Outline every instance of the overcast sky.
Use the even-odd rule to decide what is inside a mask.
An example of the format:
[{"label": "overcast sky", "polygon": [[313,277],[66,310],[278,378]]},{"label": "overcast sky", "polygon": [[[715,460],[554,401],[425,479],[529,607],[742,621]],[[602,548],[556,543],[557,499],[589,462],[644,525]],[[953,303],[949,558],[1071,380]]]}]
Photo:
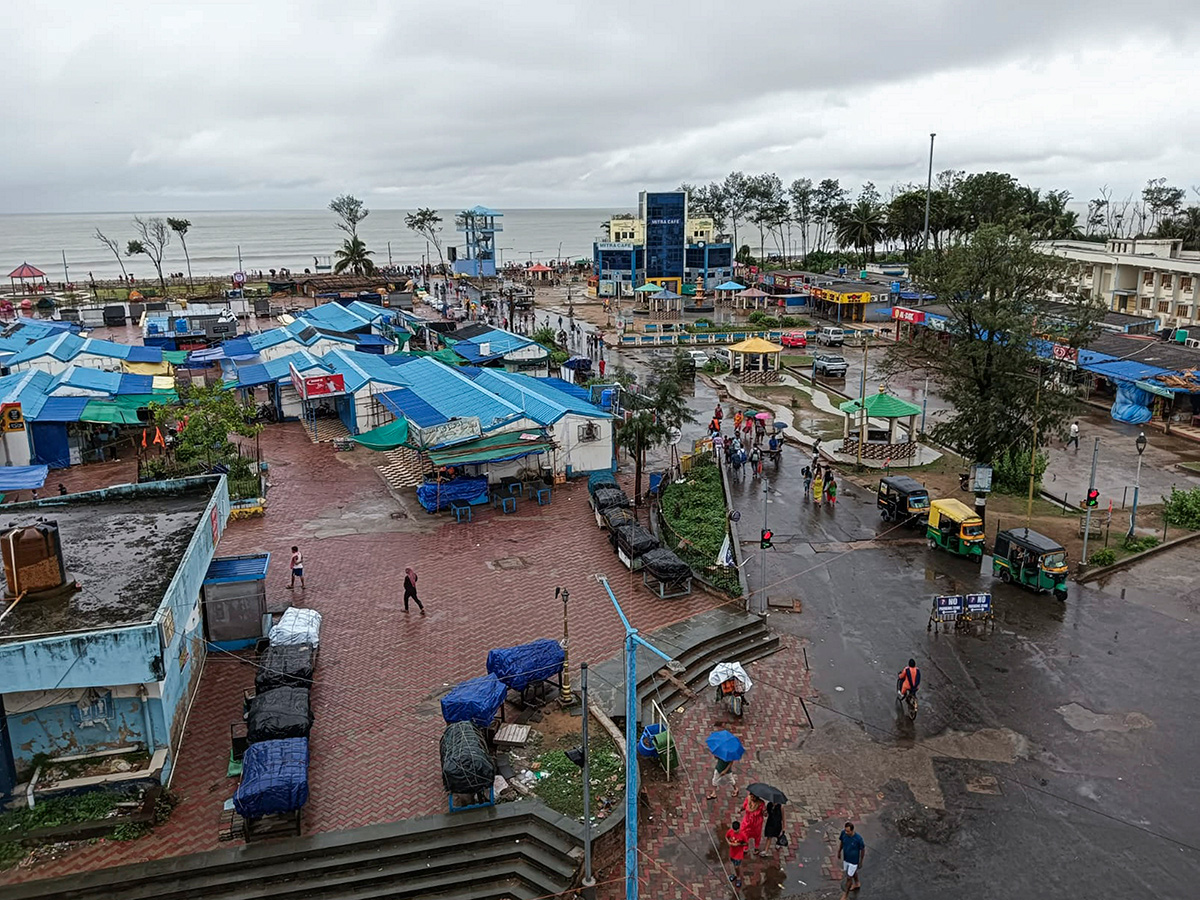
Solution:
[{"label": "overcast sky", "polygon": [[1158,175],[1184,187],[1200,183],[1200,92],[1195,91],[1200,8],[1174,0],[921,0],[820,3],[709,0],[430,2],[157,0],[150,2],[8,0],[0,25],[4,72],[0,100],[0,208],[1,212],[317,208],[345,190],[378,207],[632,206],[637,190],[718,179],[732,169],[777,172],[782,179],[840,177],[844,184],[924,182],[929,132],[938,132],[934,169],[1009,170],[1026,184],[1066,188],[1085,201],[1105,183],[1126,194]]}]

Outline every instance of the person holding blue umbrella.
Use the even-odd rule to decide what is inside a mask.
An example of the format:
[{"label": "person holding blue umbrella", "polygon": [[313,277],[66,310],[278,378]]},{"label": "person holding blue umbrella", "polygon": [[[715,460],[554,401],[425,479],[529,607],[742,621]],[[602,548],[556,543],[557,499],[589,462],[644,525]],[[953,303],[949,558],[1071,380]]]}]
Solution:
[{"label": "person holding blue umbrella", "polygon": [[737,777],[734,771],[734,762],[742,757],[745,751],[739,737],[726,730],[721,730],[710,734],[706,741],[707,746],[713,754],[716,760],[711,781],[711,790],[707,795],[707,799],[716,799],[718,787],[728,783],[732,789],[732,797],[738,797]]}]

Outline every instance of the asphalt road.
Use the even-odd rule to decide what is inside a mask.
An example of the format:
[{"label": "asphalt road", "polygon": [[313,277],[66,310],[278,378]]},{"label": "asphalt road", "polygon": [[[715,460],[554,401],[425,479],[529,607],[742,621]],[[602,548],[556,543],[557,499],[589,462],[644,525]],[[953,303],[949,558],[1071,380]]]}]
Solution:
[{"label": "asphalt road", "polygon": [[[801,602],[801,614],[774,609],[772,626],[806,638],[818,703],[812,708],[818,732],[838,734],[847,754],[876,759],[881,748],[913,753],[950,741],[976,741],[966,754],[931,755],[944,813],[928,800],[929,788],[908,784],[886,765],[862,771],[860,789],[883,791],[889,799],[882,810],[859,827],[874,851],[869,860],[870,891],[876,896],[924,898],[1074,896],[1095,897],[1193,897],[1200,869],[1200,780],[1193,760],[1200,729],[1194,714],[1200,695],[1194,676],[1197,617],[1189,614],[1192,600],[1164,601],[1161,592],[1193,590],[1180,564],[1195,572],[1191,556],[1147,562],[1149,568],[1172,569],[1152,583],[1153,603],[1133,572],[1096,589],[1072,584],[1066,604],[995,582],[975,565],[927,547],[913,532],[882,524],[871,493],[843,481],[836,510],[816,509],[802,497],[800,451],[788,447],[779,474],[769,478],[768,522],[775,532],[775,549],[767,552],[766,578],[771,604]],[[976,589],[992,590],[997,614],[994,631],[976,635],[927,632],[930,596]],[[922,707],[915,724],[899,721],[895,711],[894,676],[911,655],[923,668]],[[735,487],[736,504],[756,539],[763,508],[761,483],[747,477]],[[757,540],[746,546],[751,589],[761,587]]]}]

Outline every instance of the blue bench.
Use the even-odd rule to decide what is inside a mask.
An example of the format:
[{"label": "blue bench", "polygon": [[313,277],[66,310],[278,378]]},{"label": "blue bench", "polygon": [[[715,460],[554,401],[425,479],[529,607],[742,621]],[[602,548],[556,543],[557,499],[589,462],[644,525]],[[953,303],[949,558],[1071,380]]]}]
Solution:
[{"label": "blue bench", "polygon": [[472,508],[470,503],[465,500],[456,499],[450,501],[450,508],[454,513],[457,524],[462,522],[464,513],[468,522],[472,522]]},{"label": "blue bench", "polygon": [[544,486],[536,489],[536,497],[538,505],[542,506],[550,503],[552,498],[551,492],[551,488],[547,486]]}]

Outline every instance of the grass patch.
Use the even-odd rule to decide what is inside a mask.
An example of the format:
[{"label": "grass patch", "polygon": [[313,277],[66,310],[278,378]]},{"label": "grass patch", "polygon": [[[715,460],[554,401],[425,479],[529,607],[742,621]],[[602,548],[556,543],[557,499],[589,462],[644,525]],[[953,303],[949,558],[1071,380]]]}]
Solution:
[{"label": "grass patch", "polygon": [[[534,758],[531,768],[538,773],[538,781],[534,789],[535,795],[553,810],[577,820],[582,820],[582,769],[568,759],[564,750],[552,748]],[[615,745],[599,728],[591,730],[589,735],[591,795],[594,809],[598,808],[598,800],[605,797],[613,797],[624,789],[624,763]]]},{"label": "grass patch", "polygon": [[694,569],[703,573],[706,580],[735,597],[741,596],[741,587],[736,572],[713,564],[725,539],[727,528],[724,496],[719,469],[710,457],[696,459],[685,480],[670,484],[664,492],[661,507],[664,520],[672,533],[684,542],[673,551]]},{"label": "grass patch", "polygon": [[789,354],[785,353],[781,355],[781,364],[786,367],[807,368],[811,367],[813,360],[812,355],[796,354]]},{"label": "grass patch", "polygon": [[1194,474],[1200,474],[1200,461],[1187,461],[1179,464],[1179,467]]}]

